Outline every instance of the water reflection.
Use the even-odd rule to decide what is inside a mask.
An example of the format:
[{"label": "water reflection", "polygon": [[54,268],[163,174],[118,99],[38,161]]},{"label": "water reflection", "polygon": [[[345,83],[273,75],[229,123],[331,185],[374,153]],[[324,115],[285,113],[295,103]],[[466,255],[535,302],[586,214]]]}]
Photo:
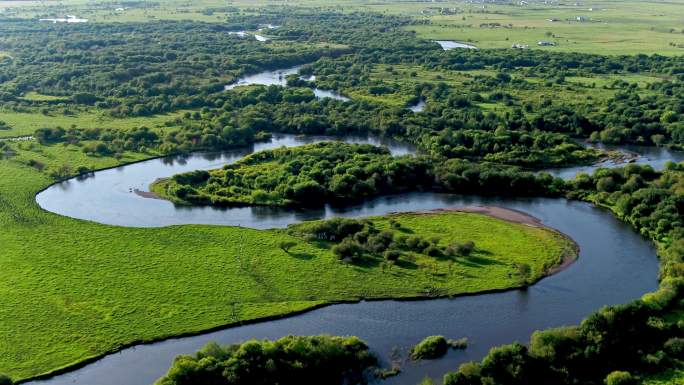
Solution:
[{"label": "water reflection", "polygon": [[580,260],[561,273],[547,278],[526,290],[444,299],[405,302],[392,300],[335,305],[285,319],[231,328],[198,336],[174,339],[154,344],[142,345],[106,357],[81,369],[34,384],[67,385],[149,385],[165,373],[176,355],[192,353],[208,342],[235,343],[254,338],[278,338],[289,334],[308,335],[324,334],[343,335],[356,335],[367,341],[384,362],[388,362],[397,348],[403,353],[427,335],[441,334],[449,338],[467,337],[470,342],[467,350],[450,352],[440,360],[417,362],[405,361],[400,375],[385,382],[389,384],[414,385],[427,375],[438,381],[446,371],[455,370],[461,362],[481,359],[492,346],[518,341],[525,342],[533,331],[545,328],[576,324],[589,313],[605,305],[628,302],[657,287],[657,260],[653,246],[645,239],[607,212],[585,203],[543,198],[506,199],[424,193],[415,193],[400,196],[384,197],[349,208],[330,208],[289,212],[250,207],[247,218],[252,221],[283,223],[328,215],[332,212],[342,215],[364,215],[395,211],[420,210],[439,207],[455,207],[473,204],[494,204],[532,214],[548,225],[571,236],[580,246]]},{"label": "water reflection", "polygon": [[[400,211],[419,211],[475,205],[495,205],[525,212],[538,218],[545,224],[569,235],[580,245],[580,259],[565,271],[545,279],[527,290],[445,299],[407,302],[385,301],[335,305],[289,318],[228,329],[193,337],[174,339],[124,350],[75,371],[33,384],[122,385],[149,385],[166,371],[175,355],[193,352],[208,342],[235,343],[254,338],[277,338],[290,334],[311,335],[315,334],[356,335],[367,341],[386,363],[396,348],[404,352],[427,335],[441,334],[451,338],[466,337],[472,342],[466,351],[452,351],[442,359],[417,363],[405,362],[400,376],[387,380],[387,384],[417,384],[426,374],[437,380],[447,371],[456,369],[461,362],[479,359],[493,346],[516,341],[526,341],[534,330],[577,323],[588,314],[605,305],[627,302],[657,288],[657,259],[652,244],[606,211],[585,203],[559,199],[483,197],[421,192],[381,197],[346,207],[323,206],[317,209],[178,207],[167,201],[143,198],[131,192],[134,188],[143,191],[157,178],[197,169],[211,169],[238,160],[250,152],[283,146],[294,146],[332,138],[275,135],[272,141],[255,145],[248,149],[162,158],[97,172],[85,180],[74,179],[54,185],[38,195],[37,200],[41,207],[60,214],[103,223],[140,227],[195,223],[248,226],[261,229],[287,226],[291,223],[334,216],[368,216]],[[387,145],[394,155],[415,153],[416,148],[407,144],[379,138],[350,136],[343,139],[348,142]],[[643,155],[637,162],[658,166],[670,159],[682,159],[682,154],[659,149],[628,148]],[[557,171],[561,176],[584,168],[573,168]]]},{"label": "water reflection", "polygon": [[[240,86],[255,85],[263,85],[268,86],[272,85],[283,86],[283,87],[287,85],[286,77],[289,75],[297,74],[303,66],[302,65],[289,68],[270,71],[266,71],[252,75],[247,76],[240,78],[235,82],[224,86],[224,90],[230,90]],[[319,99],[330,98],[343,101],[349,101],[349,98],[334,90],[326,90],[317,88],[313,88],[314,95]],[[316,79],[315,75],[301,76],[302,80],[310,81]]]},{"label": "water reflection", "polygon": [[425,100],[421,99],[416,103],[410,106],[409,107],[410,110],[415,113],[421,112],[425,109],[426,105],[426,104]]},{"label": "water reflection", "polygon": [[455,41],[445,40],[439,40],[435,41],[437,43],[441,46],[443,50],[459,49],[478,49],[477,47],[473,45]]},{"label": "water reflection", "polygon": [[[282,210],[250,207],[234,208],[197,207],[179,206],[164,200],[145,198],[139,194],[149,191],[149,185],[159,178],[171,177],[175,174],[200,169],[214,169],[236,161],[253,152],[285,146],[291,147],[316,142],[339,139],[327,136],[300,136],[275,134],[271,141],[258,143],[249,147],[222,152],[197,153],[159,158],[115,168],[96,172],[94,176],[84,180],[72,179],[56,184],[37,195],[37,201],[42,208],[63,215],[108,224],[135,227],[154,227],[183,224],[212,224],[252,226],[259,222],[259,228],[282,227],[301,218],[312,219],[318,216],[315,210]],[[416,150],[414,146],[389,139],[370,136],[350,136],[343,137],[348,143],[364,143],[387,146],[394,155],[413,154]],[[334,215],[337,211],[332,208],[326,208],[327,215]]]}]

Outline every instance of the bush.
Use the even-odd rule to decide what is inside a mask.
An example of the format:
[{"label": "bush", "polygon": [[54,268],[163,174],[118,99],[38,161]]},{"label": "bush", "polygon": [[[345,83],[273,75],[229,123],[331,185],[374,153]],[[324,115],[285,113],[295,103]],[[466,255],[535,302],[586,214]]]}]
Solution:
[{"label": "bush", "polygon": [[401,256],[401,252],[400,252],[397,250],[390,249],[385,251],[384,256],[385,260],[390,261],[398,261]]},{"label": "bush", "polygon": [[442,336],[428,336],[418,344],[411,349],[411,356],[414,360],[429,359],[435,359],[441,357],[447,353],[449,345],[446,339]]},{"label": "bush", "polygon": [[372,252],[379,253],[385,251],[390,245],[393,241],[393,236],[392,232],[387,231],[383,231],[373,236],[368,238],[367,245],[368,250]]},{"label": "bush", "polygon": [[357,242],[350,238],[345,238],[341,243],[333,247],[333,251],[338,258],[342,260],[347,259],[355,260],[361,257],[363,253],[363,247]]},{"label": "bush", "polygon": [[464,256],[468,256],[473,252],[475,248],[475,244],[471,241],[468,241],[463,244],[458,245],[457,249],[456,249],[458,254]]},{"label": "bush", "polygon": [[279,243],[279,248],[283,250],[285,253],[289,253],[289,250],[293,247],[297,245],[297,243],[293,241],[283,241]]},{"label": "bush", "polygon": [[665,350],[671,357],[676,358],[684,358],[684,338],[679,338],[675,337],[668,340],[664,345]]},{"label": "bush", "polygon": [[176,183],[186,185],[195,185],[203,183],[207,181],[210,177],[209,172],[204,170],[197,170],[186,173],[174,175],[173,179]]},{"label": "bush", "polygon": [[427,247],[424,252],[429,256],[432,257],[441,257],[442,255],[442,253],[440,249],[434,245],[431,245]]},{"label": "bush", "polygon": [[628,372],[624,371],[614,371],[608,375],[604,381],[605,385],[637,385],[638,381]]},{"label": "bush", "polygon": [[329,241],[337,242],[359,232],[364,229],[364,224],[358,220],[342,218],[334,218],[329,220],[320,222],[314,225],[310,230],[310,231],[316,238]]}]

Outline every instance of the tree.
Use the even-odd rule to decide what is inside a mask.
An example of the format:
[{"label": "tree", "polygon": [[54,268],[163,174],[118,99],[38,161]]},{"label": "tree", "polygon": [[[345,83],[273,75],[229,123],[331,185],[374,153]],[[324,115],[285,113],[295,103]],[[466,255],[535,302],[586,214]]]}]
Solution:
[{"label": "tree", "polygon": [[289,254],[289,250],[293,247],[297,245],[297,243],[293,241],[283,241],[279,243],[279,248],[283,250],[284,252]]},{"label": "tree", "polygon": [[77,93],[72,96],[72,101],[77,104],[85,104],[90,105],[94,104],[97,100],[96,96],[90,93]]},{"label": "tree", "polygon": [[339,259],[350,259],[354,260],[362,256],[363,251],[363,247],[357,242],[350,238],[345,238],[337,245],[333,248],[333,252],[337,255]]},{"label": "tree", "polygon": [[443,385],[481,385],[481,368],[480,364],[473,362],[468,362],[463,364],[462,364],[457,372],[448,373],[444,376]]},{"label": "tree", "polygon": [[398,260],[401,256],[401,252],[397,250],[389,249],[384,252],[384,256],[385,260],[394,262]]},{"label": "tree", "polygon": [[487,356],[482,362],[482,375],[487,381],[486,383],[501,385],[521,385],[543,383],[537,380],[541,375],[542,370],[539,366],[535,365],[533,359],[529,355],[527,349],[524,345],[517,343],[492,348]]},{"label": "tree", "polygon": [[517,272],[520,279],[523,283],[527,283],[532,273],[530,265],[526,263],[520,263],[518,264],[517,265]]}]

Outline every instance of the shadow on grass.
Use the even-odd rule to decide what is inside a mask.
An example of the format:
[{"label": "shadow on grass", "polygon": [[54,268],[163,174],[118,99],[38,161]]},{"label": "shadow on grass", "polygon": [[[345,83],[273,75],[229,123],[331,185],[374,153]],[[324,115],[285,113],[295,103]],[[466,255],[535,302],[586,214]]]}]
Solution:
[{"label": "shadow on grass", "polygon": [[414,270],[418,268],[418,266],[415,262],[403,259],[398,259],[395,263],[396,266],[401,268],[406,269]]},{"label": "shadow on grass", "polygon": [[504,263],[495,259],[485,257],[481,256],[470,256],[466,258],[461,258],[455,259],[456,263],[471,267],[481,267],[491,265],[500,265],[504,264]]},{"label": "shadow on grass", "polygon": [[292,252],[292,251],[287,254],[290,255],[292,257],[303,260],[310,260],[315,258],[317,256],[313,254],[306,253]]}]

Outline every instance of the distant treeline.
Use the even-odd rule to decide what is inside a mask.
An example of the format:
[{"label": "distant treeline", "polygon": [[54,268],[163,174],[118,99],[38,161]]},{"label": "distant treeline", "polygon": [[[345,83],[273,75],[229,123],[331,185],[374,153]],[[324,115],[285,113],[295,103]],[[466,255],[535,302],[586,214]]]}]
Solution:
[{"label": "distant treeline", "polygon": [[[34,20],[9,22],[0,24],[0,47],[13,54],[0,65],[0,99],[6,109],[41,109],[46,113],[69,112],[72,105],[94,105],[116,116],[140,116],[186,109],[204,109],[195,125],[210,126],[212,131],[192,140],[212,142],[224,129],[281,131],[306,133],[321,132],[373,131],[418,143],[435,154],[453,157],[481,157],[493,161],[526,165],[579,163],[588,159],[566,136],[610,142],[682,146],[684,142],[684,85],[684,57],[644,56],[607,56],[527,50],[442,50],[437,44],[417,38],[413,33],[402,28],[412,23],[410,19],[369,13],[342,13],[278,7],[255,16],[235,16],[229,24],[171,21],[121,24],[85,23],[80,25],[36,24]],[[563,99],[554,100],[552,85],[567,85],[566,77],[625,73],[654,75],[664,79],[648,85],[646,90],[618,79],[611,86],[616,93],[607,101],[597,98],[567,106]],[[317,75],[315,82],[293,82],[297,87],[287,91],[224,91],[222,86],[245,74],[311,62],[316,62],[302,71]],[[418,70],[454,71],[487,70],[489,74],[474,74],[464,89],[454,89],[442,82],[425,82],[414,86],[372,78],[371,74],[376,65],[409,66]],[[315,85],[328,89],[361,89],[372,95],[399,94],[414,100],[426,99],[430,107],[418,115],[386,103],[352,99],[345,103],[315,99],[308,88]],[[280,26],[267,32],[275,39],[263,42],[227,34],[239,28],[256,28],[269,22]],[[546,97],[517,99],[506,88],[539,92]],[[67,101],[23,98],[30,91],[65,97]],[[479,106],[484,102],[502,104],[507,108],[492,112]],[[181,146],[184,140],[170,140],[167,147]]]}]

